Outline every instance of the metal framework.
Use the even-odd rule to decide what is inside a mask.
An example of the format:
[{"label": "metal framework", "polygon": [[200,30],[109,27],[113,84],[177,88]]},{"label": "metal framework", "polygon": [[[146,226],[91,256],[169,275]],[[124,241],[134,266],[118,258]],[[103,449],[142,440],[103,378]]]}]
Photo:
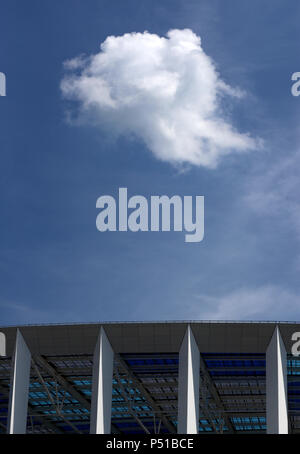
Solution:
[{"label": "metal framework", "polygon": [[[223,433],[300,433],[300,360],[290,355],[290,333],[300,330],[297,324],[234,324],[235,329],[242,328],[247,338],[236,335],[235,348],[225,343],[225,337],[220,336],[220,323],[206,322],[181,323],[175,323],[82,325],[83,338],[78,339],[78,325],[70,325],[9,328],[0,328],[6,336],[7,348],[6,356],[0,356],[0,432],[22,433],[22,417],[14,429],[12,415],[15,407],[16,415],[23,386],[26,390],[26,374],[23,370],[23,363],[16,354],[16,344],[20,351],[26,346],[31,356],[27,414],[25,421],[26,433],[91,433],[92,389],[97,395],[98,412],[96,418],[96,433],[161,434],[181,432],[184,426],[187,433],[199,432],[204,434]],[[95,348],[100,330],[105,330],[110,347],[113,351],[112,376],[110,384],[105,374],[108,364],[105,359],[105,344],[99,347],[104,349],[99,364],[95,369]],[[105,380],[111,387],[111,398],[107,405],[101,386],[105,386]],[[192,353],[183,342],[188,332],[194,349]],[[250,337],[249,332],[260,328],[260,342]],[[210,337],[216,329],[217,340],[204,342],[201,336],[207,338],[208,328]],[[186,404],[196,410],[191,413],[181,411],[178,407]],[[100,386],[96,392],[93,387],[93,382],[100,377]],[[60,332],[60,337],[51,339],[51,329],[54,336]],[[24,346],[18,344],[22,336]],[[221,328],[228,327],[224,321]],[[16,388],[14,401],[14,382]],[[164,338],[164,328],[167,332]]]}]

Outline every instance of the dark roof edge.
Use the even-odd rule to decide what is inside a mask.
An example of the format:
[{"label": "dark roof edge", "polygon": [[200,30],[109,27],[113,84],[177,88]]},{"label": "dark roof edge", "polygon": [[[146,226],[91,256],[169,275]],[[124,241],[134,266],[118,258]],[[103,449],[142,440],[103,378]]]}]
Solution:
[{"label": "dark roof edge", "polygon": [[133,324],[187,324],[191,323],[196,324],[230,324],[234,323],[239,324],[300,324],[300,321],[294,321],[258,320],[135,320],[133,321],[105,321],[83,322],[77,322],[45,323],[47,322],[42,323],[22,324],[18,325],[6,324],[0,326],[0,328],[14,328],[31,327],[54,326],[73,326],[86,325],[84,326],[93,325],[109,325],[122,324],[126,325]]}]

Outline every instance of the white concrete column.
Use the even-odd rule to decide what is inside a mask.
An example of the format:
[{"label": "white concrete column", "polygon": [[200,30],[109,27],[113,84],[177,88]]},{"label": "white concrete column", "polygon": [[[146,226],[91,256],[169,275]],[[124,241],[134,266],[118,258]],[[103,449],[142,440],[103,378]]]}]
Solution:
[{"label": "white concrete column", "polygon": [[13,358],[11,382],[9,405],[8,432],[10,434],[22,434],[26,433],[27,420],[28,398],[30,378],[31,356],[30,352],[19,329],[17,330],[15,349]]},{"label": "white concrete column", "polygon": [[178,397],[178,434],[198,434],[199,416],[199,389],[200,367],[200,355],[199,350],[190,326],[190,324],[186,331],[179,353],[179,374]]},{"label": "white concrete column", "polygon": [[266,352],[266,406],[267,434],[288,434],[288,411],[287,388],[287,359],[286,350],[278,326],[276,326],[273,335]]},{"label": "white concrete column", "polygon": [[90,432],[92,434],[110,434],[111,430],[111,417],[112,395],[113,363],[114,353],[103,327],[101,327],[94,353],[93,364],[92,393],[91,411]]}]

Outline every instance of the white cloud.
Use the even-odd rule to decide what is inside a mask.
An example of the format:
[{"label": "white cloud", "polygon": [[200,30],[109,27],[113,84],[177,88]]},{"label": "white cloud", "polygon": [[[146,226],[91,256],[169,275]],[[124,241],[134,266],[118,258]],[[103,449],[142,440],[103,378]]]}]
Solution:
[{"label": "white cloud", "polygon": [[254,149],[259,143],[248,134],[241,134],[229,123],[221,109],[221,100],[224,96],[241,98],[243,94],[240,90],[227,85],[220,77],[211,58],[202,50],[200,38],[189,29],[168,31],[166,38],[146,32],[142,33],[128,33],[118,37],[110,36],[102,43],[100,52],[88,57],[80,56],[65,62],[65,68],[68,72],[62,80],[61,89],[65,98],[79,102],[79,117],[115,134],[132,134],[140,138],[158,159],[176,164],[187,163],[214,168],[221,157],[234,151],[244,151]]},{"label": "white cloud", "polygon": [[197,295],[198,303],[189,308],[190,317],[211,320],[276,320],[280,321],[295,320],[300,320],[300,296],[290,290],[274,285],[267,285],[254,288],[241,288],[219,297],[203,295]]}]

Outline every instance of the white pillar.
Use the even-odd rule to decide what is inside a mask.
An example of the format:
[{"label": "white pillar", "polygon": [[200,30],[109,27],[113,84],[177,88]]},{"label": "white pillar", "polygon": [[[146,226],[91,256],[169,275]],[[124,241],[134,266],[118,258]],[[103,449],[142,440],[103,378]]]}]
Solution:
[{"label": "white pillar", "polygon": [[101,327],[94,353],[93,364],[92,393],[91,411],[90,432],[92,434],[109,434],[111,431],[111,415],[112,395],[113,363],[114,353],[103,327]]},{"label": "white pillar", "polygon": [[15,349],[13,360],[13,367],[11,381],[9,408],[8,428],[7,430],[9,434],[22,434],[26,433],[27,420],[28,398],[30,377],[31,355],[29,350],[19,329],[17,331]]},{"label": "white pillar", "polygon": [[198,434],[199,416],[199,389],[200,367],[200,355],[199,350],[190,326],[188,326],[179,353],[179,374],[178,397],[178,434]]},{"label": "white pillar", "polygon": [[286,350],[277,325],[276,327],[271,340],[268,346],[266,354],[266,406],[267,434],[288,434],[288,412],[287,389],[287,361]]}]

